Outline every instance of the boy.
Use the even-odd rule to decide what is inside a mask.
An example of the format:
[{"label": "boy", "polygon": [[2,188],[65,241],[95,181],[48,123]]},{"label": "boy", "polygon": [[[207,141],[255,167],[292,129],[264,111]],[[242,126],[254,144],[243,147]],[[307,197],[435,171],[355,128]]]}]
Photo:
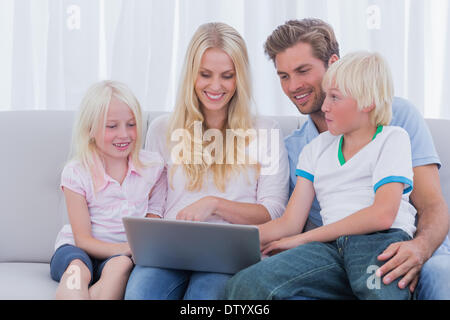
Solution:
[{"label": "boy", "polygon": [[[297,171],[297,182],[284,215],[259,227],[263,254],[269,254],[282,250],[288,250],[244,270],[231,279],[227,289],[228,299],[260,299],[287,298],[298,295],[306,297],[324,299],[354,298],[365,299],[410,299],[410,292],[399,288],[396,282],[374,285],[370,284],[370,277],[380,263],[376,257],[392,243],[411,239],[415,230],[414,222],[416,211],[409,202],[408,195],[411,191],[413,176],[409,135],[402,128],[388,126],[392,115],[391,107],[393,96],[392,80],[388,66],[380,55],[364,52],[350,54],[330,66],[323,80],[323,88],[326,94],[322,107],[329,130],[320,135],[304,148],[299,157]],[[316,194],[319,203],[324,226],[301,234]],[[287,259],[279,259],[284,253],[296,258],[286,263]]]}]

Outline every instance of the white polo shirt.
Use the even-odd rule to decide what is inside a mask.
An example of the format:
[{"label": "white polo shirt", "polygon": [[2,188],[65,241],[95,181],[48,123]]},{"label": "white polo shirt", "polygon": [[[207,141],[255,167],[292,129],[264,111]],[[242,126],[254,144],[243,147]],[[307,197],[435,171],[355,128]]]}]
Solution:
[{"label": "white polo shirt", "polygon": [[386,183],[399,182],[404,184],[404,191],[397,216],[391,228],[400,228],[413,237],[415,230],[415,220],[416,210],[409,202],[409,195],[413,186],[413,176],[410,140],[407,132],[400,127],[388,126],[379,126],[373,139],[349,160],[345,161],[342,152],[343,135],[334,136],[328,131],[321,134],[310,143],[305,146],[299,157],[296,174],[313,182],[316,195],[321,208],[321,215],[324,225],[336,222],[356,212],[373,204],[377,189]]}]

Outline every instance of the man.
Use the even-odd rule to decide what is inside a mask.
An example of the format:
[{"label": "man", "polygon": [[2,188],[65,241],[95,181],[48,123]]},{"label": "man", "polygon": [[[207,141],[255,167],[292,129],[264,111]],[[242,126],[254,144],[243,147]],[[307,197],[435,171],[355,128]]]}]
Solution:
[{"label": "man", "polygon": [[[400,278],[398,284],[401,289],[409,288],[418,299],[450,299],[450,274],[448,270],[450,266],[450,247],[448,239],[445,241],[448,230],[448,209],[441,192],[438,171],[440,164],[430,133],[421,115],[408,101],[394,97],[393,106],[393,117],[391,125],[403,127],[409,134],[411,139],[414,177],[414,187],[410,198],[418,213],[417,230],[413,240],[393,243],[377,258],[385,263],[377,270],[377,275],[382,277],[383,283],[388,284]],[[283,90],[302,114],[308,115],[308,119],[301,129],[295,131],[284,140],[289,153],[290,169],[290,190],[293,191],[297,178],[295,174],[298,157],[304,146],[321,133],[328,129],[321,109],[325,96],[321,86],[322,79],[328,67],[339,59],[339,47],[332,28],[326,23],[318,19],[290,20],[277,28],[268,38],[265,44],[265,52],[274,63]],[[322,225],[319,203],[315,200],[308,219],[307,229]],[[239,290],[235,290],[240,284],[236,277],[230,283],[228,293],[237,292],[228,298],[239,299]],[[253,270],[253,282],[257,288],[259,280],[263,283],[265,279],[258,278],[258,267],[264,275],[264,259],[257,268]],[[283,258],[296,259],[284,253]],[[264,283],[264,289],[270,288],[270,284]],[[285,284],[278,283],[272,285],[280,286]],[[272,290],[271,295],[276,296]]]}]

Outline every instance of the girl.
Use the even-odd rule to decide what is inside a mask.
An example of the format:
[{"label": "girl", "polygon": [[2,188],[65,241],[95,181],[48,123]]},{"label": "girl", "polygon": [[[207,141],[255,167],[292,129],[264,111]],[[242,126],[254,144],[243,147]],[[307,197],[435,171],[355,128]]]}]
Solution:
[{"label": "girl", "polygon": [[74,128],[72,147],[72,160],[62,169],[61,186],[65,197],[70,224],[64,226],[58,235],[50,267],[52,279],[60,282],[56,294],[56,299],[121,299],[133,264],[121,217],[128,216],[162,215],[166,193],[164,162],[158,153],[141,150],[142,117],[139,102],[124,84],[112,81],[103,81],[92,86],[83,99]]},{"label": "girl", "polygon": [[[320,135],[304,148],[299,157],[297,171],[297,183],[283,217],[260,226],[260,237],[263,254],[272,254],[283,251],[239,273],[230,281],[227,293],[229,299],[283,299],[298,296],[322,299],[356,298],[363,299],[408,299],[411,291],[398,288],[398,280],[387,285],[381,283],[377,270],[382,262],[376,258],[392,243],[411,239],[415,231],[415,209],[409,202],[408,196],[412,189],[413,176],[409,135],[402,128],[390,126],[393,91],[392,79],[387,64],[380,55],[366,52],[359,52],[348,55],[331,65],[324,77],[322,85],[326,95],[322,108],[329,130]],[[317,194],[324,226],[302,233],[313,199]]]},{"label": "girl", "polygon": [[[288,164],[287,155],[278,125],[271,120],[251,117],[250,108],[251,95],[248,58],[245,42],[236,30],[223,23],[208,23],[199,27],[188,47],[175,109],[171,116],[163,116],[154,120],[148,130],[146,148],[160,152],[168,165],[168,194],[164,218],[223,223],[246,224],[260,224],[280,216],[286,205],[288,193]],[[131,274],[126,291],[125,299],[221,299],[226,281],[232,276],[224,274],[150,268],[137,266]],[[267,148],[266,152],[272,156],[274,170],[267,170],[271,165],[261,160],[251,162],[249,150],[258,143],[264,147],[275,145],[274,149]],[[264,130],[273,141],[266,143],[257,136],[245,136],[245,132]],[[235,133],[242,144],[226,139],[227,133]]]}]

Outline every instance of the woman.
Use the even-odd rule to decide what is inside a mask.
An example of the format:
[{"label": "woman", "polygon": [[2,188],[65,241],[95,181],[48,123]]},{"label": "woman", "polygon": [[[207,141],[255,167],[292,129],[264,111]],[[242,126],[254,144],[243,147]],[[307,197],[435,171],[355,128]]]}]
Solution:
[{"label": "woman", "polygon": [[[186,55],[175,110],[170,116],[164,115],[154,120],[148,129],[146,148],[160,152],[167,164],[167,176],[168,190],[164,219],[173,219],[242,224],[261,224],[282,215],[288,198],[288,164],[287,155],[278,125],[273,120],[252,118],[250,110],[251,94],[248,57],[245,42],[236,30],[224,23],[208,23],[199,27],[191,40]],[[186,271],[136,266],[131,275],[127,287],[125,299],[221,299],[227,281],[232,275],[216,273]]]}]

